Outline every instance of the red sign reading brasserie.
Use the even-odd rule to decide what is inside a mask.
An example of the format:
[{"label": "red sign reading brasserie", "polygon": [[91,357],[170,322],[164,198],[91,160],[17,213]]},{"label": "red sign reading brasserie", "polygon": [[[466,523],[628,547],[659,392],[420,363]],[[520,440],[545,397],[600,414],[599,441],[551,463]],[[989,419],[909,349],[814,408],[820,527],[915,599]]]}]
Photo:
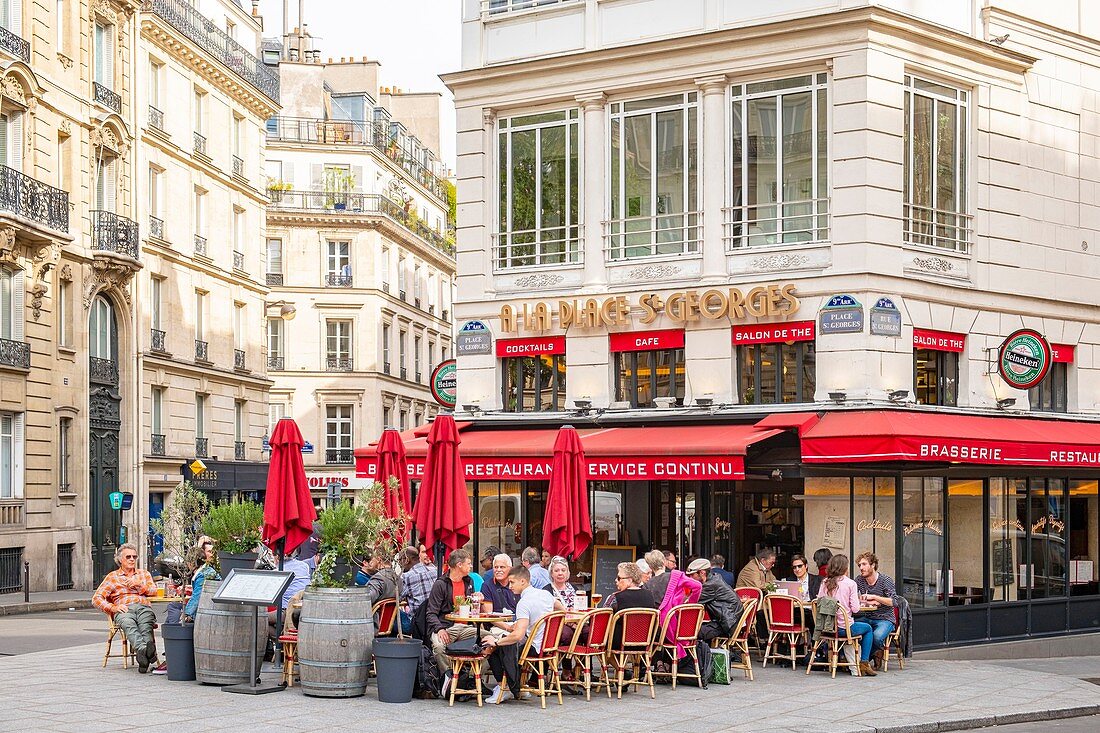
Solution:
[{"label": "red sign reading brasserie", "polygon": [[1050,343],[1053,363],[1074,363],[1075,347],[1071,345],[1058,344]]},{"label": "red sign reading brasserie", "polygon": [[[649,480],[739,480],[744,478],[744,465],[742,456],[698,456],[676,457],[661,456],[657,457],[633,457],[589,458],[588,463],[589,478],[596,480],[644,481]],[[466,480],[522,480],[549,481],[552,471],[552,457],[491,458],[474,456],[463,459]],[[424,459],[414,458],[408,461],[408,473],[410,480],[421,480],[424,473]],[[366,478],[373,478],[376,470],[376,462],[366,462]]]},{"label": "red sign reading brasserie", "polygon": [[496,349],[497,356],[506,358],[526,356],[545,355],[557,355],[565,353],[566,340],[564,336],[550,336],[546,337],[510,339],[497,340]]},{"label": "red sign reading brasserie", "polygon": [[913,328],[913,344],[914,348],[954,352],[964,352],[966,335],[929,329]]},{"label": "red sign reading brasserie", "polygon": [[732,345],[745,345],[783,343],[801,341],[811,341],[815,339],[815,321],[808,320],[788,323],[764,324],[748,326],[735,326],[732,330]]},{"label": "red sign reading brasserie", "polygon": [[615,333],[609,334],[609,348],[611,352],[623,352],[674,349],[683,348],[685,342],[684,329],[667,329],[639,332]]}]

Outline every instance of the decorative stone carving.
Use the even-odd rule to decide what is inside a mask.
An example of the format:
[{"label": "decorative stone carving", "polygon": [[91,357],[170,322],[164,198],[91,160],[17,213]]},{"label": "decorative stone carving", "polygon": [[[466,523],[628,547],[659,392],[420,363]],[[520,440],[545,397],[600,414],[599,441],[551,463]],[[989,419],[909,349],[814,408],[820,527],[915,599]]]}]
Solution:
[{"label": "decorative stone carving", "polygon": [[45,284],[40,282],[34,285],[30,292],[31,296],[31,305],[33,317],[36,322],[40,319],[43,300],[46,294],[48,289]]},{"label": "decorative stone carving", "polygon": [[113,130],[109,127],[100,127],[92,130],[91,135],[91,141],[93,146],[103,147],[111,150],[117,153],[122,154],[123,145]]},{"label": "decorative stone carving", "polygon": [[32,270],[36,281],[41,282],[60,259],[61,249],[61,244],[56,242],[52,242],[39,248],[35,253],[32,259]]},{"label": "decorative stone carving", "polygon": [[16,230],[12,227],[7,227],[0,230],[0,263],[11,265],[17,267],[22,267],[16,247]]},{"label": "decorative stone carving", "polygon": [[57,57],[60,62],[65,69],[71,69],[74,64],[74,60],[68,56],[62,53],[58,52]]},{"label": "decorative stone carving", "polygon": [[90,310],[93,299],[100,292],[105,290],[114,289],[122,295],[128,307],[132,305],[130,286],[134,273],[141,267],[120,258],[111,258],[98,254],[92,261],[92,274],[87,278],[84,293],[84,310]]},{"label": "decorative stone carving", "polygon": [[752,260],[750,264],[754,269],[769,270],[781,270],[796,269],[807,264],[810,258],[807,255],[784,253],[758,257]]},{"label": "decorative stone carving", "polygon": [[529,288],[538,288],[556,285],[564,281],[564,277],[560,275],[554,274],[538,273],[518,278],[515,282],[516,287]]},{"label": "decorative stone carving", "polygon": [[18,79],[11,75],[0,77],[0,94],[24,106],[27,106],[27,97],[24,88]]},{"label": "decorative stone carving", "polygon": [[61,267],[59,273],[60,279],[66,282],[72,282],[73,278],[71,266],[72,265],[66,264]]},{"label": "decorative stone carving", "polygon": [[645,280],[666,278],[674,276],[682,272],[682,267],[669,264],[657,264],[633,268],[627,273],[628,278],[634,280]]},{"label": "decorative stone carving", "polygon": [[72,126],[71,121],[67,119],[64,119],[60,122],[58,130],[61,135],[71,136],[72,132]]},{"label": "decorative stone carving", "polygon": [[953,263],[948,260],[939,257],[931,256],[924,257],[918,256],[913,258],[913,264],[922,269],[932,272],[950,273],[955,269]]}]

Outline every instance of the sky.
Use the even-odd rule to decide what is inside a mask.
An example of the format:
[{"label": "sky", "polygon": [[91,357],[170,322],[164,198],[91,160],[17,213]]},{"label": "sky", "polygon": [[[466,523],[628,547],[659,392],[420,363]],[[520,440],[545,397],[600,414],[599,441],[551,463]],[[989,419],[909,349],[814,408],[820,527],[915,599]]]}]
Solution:
[{"label": "sky", "polygon": [[[452,96],[438,78],[439,74],[458,70],[460,65],[460,32],[461,0],[302,0],[306,22],[322,59],[365,56],[381,62],[381,84],[411,91],[440,91],[443,95],[441,102],[441,159],[453,170],[455,166],[455,116]],[[260,10],[264,18],[264,37],[281,37],[283,0],[261,0]],[[298,26],[298,0],[289,0],[289,26]],[[252,5],[246,0],[245,8]]]}]

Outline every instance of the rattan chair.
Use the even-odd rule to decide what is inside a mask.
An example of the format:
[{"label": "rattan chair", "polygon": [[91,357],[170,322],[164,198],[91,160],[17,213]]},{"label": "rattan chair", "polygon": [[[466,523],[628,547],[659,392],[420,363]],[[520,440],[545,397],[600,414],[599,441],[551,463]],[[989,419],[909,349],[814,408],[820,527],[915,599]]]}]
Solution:
[{"label": "rattan chair", "polygon": [[[704,684],[702,677],[696,648],[699,632],[704,616],[704,607],[700,604],[681,604],[670,609],[662,625],[660,634],[655,638],[651,658],[657,651],[664,651],[671,659],[671,668],[669,672],[653,671],[654,676],[670,677],[673,691],[679,677],[695,678],[700,689]],[[694,673],[680,673],[679,668],[678,649],[682,647],[694,663]]]},{"label": "rattan chair", "polygon": [[[613,644],[608,650],[608,662],[615,670],[618,690],[617,697],[621,699],[624,687],[628,685],[649,685],[652,700],[656,698],[652,670],[652,660],[650,654],[659,622],[659,615],[657,609],[625,609],[616,613],[613,618],[611,636],[616,628],[621,629],[621,642],[616,649]],[[631,680],[624,680],[625,670],[628,663],[633,666],[632,676]],[[641,675],[644,666],[644,677]]]},{"label": "rattan chair", "polygon": [[[611,696],[611,688],[604,660],[610,643],[611,625],[614,613],[612,608],[600,608],[586,614],[577,625],[570,645],[561,652],[562,661],[572,661],[576,667],[583,671],[583,680],[561,681],[566,686],[583,686],[586,698],[590,702],[592,688],[606,687],[609,700]],[[592,667],[593,661],[597,664],[601,673],[600,680],[592,681]]]},{"label": "rattan chair", "polygon": [[[805,611],[801,600],[790,595],[770,594],[764,598],[765,619],[769,635],[761,667],[765,667],[769,659],[790,661],[793,670],[797,665],[797,644],[802,642],[809,646],[808,629],[805,618]],[[772,653],[777,641],[785,638],[789,645],[789,654]]]},{"label": "rattan chair", "polygon": [[[556,611],[541,617],[528,631],[528,636],[519,658],[519,667],[521,680],[527,680],[530,672],[534,674],[537,680],[537,687],[526,683],[522,684],[521,691],[539,695],[542,709],[546,708],[546,696],[555,693],[561,706],[563,702],[558,666],[560,655],[560,639],[565,617],[565,611]],[[533,643],[541,626],[543,633],[541,649],[535,651]]]},{"label": "rattan chair", "polygon": [[[122,628],[116,625],[112,617],[108,615],[108,635],[106,641],[106,646],[105,653],[103,658],[102,667],[105,668],[110,658],[114,658],[121,657],[123,662],[123,668],[128,669],[132,661],[136,666],[136,651],[130,644]],[[116,653],[112,654],[112,645],[116,635],[121,636],[121,653]]]},{"label": "rattan chair", "polygon": [[[860,637],[851,635],[850,630],[850,613],[842,606],[838,606],[837,615],[837,631],[832,633],[820,632],[815,629],[815,634],[820,633],[819,638],[810,651],[806,674],[810,673],[815,666],[828,668],[835,679],[837,667],[846,667],[853,670],[856,677],[861,675],[859,664],[861,656]],[[851,644],[854,651],[853,661],[845,660],[841,663],[839,659],[846,644]],[[823,645],[827,647],[828,659],[820,663],[815,660],[818,651]],[[816,620],[816,609],[818,600],[812,602],[813,613]]]},{"label": "rattan chair", "polygon": [[[751,598],[744,604],[742,614],[725,645],[731,656],[730,669],[742,669],[749,681],[754,681],[749,650],[749,637],[755,621],[755,615],[759,601]],[[740,662],[732,662],[732,656],[736,652],[741,658]]]}]

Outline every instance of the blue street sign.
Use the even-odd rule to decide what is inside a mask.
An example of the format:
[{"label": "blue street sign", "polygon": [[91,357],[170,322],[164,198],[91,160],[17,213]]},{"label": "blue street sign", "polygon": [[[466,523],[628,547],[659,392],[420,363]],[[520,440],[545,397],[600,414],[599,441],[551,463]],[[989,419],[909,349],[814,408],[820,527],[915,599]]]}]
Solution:
[{"label": "blue street sign", "polygon": [[314,445],[308,441],[305,441],[300,451],[304,454],[314,454]]}]

